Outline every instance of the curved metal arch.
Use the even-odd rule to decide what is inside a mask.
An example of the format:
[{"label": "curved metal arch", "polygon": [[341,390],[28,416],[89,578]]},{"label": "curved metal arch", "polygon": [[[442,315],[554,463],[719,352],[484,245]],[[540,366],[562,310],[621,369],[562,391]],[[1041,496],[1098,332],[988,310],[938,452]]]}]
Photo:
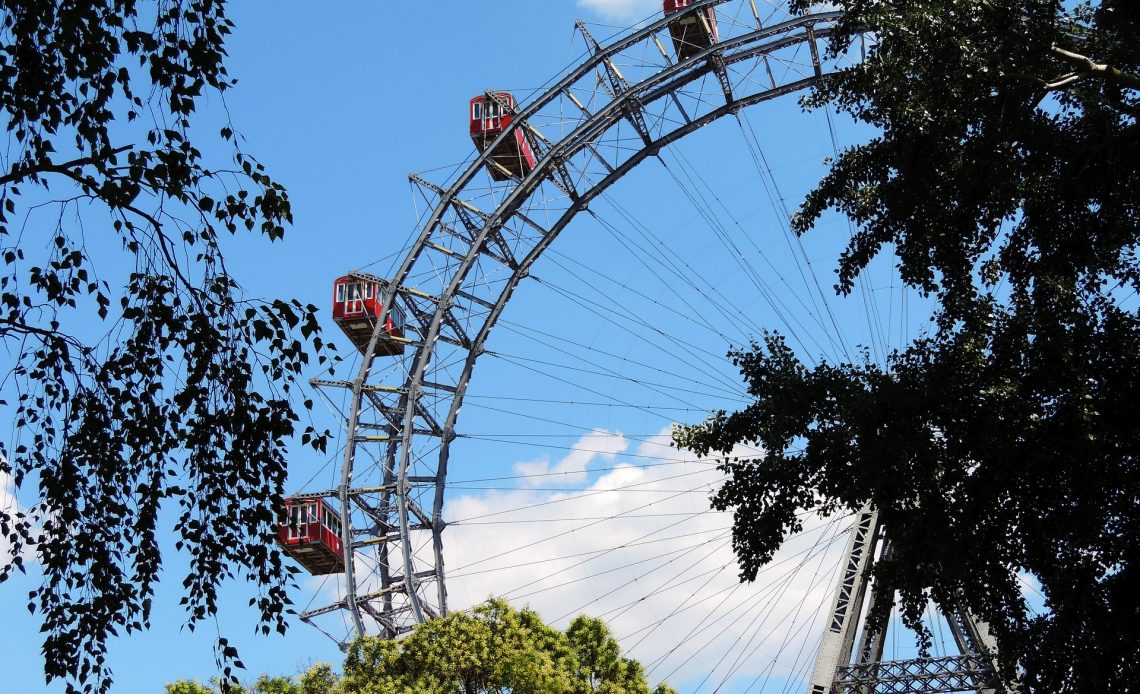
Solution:
[{"label": "curved metal arch", "polygon": [[[668,145],[711,122],[752,105],[807,88],[821,75],[816,42],[827,37],[840,12],[831,12],[805,16],[727,39],[681,62],[671,64],[622,91],[549,148],[533,171],[517,183],[494,211],[485,215],[480,229],[436,300],[436,308],[415,349],[402,388],[396,389],[402,426],[391,426],[386,455],[385,500],[394,496],[403,575],[395,578],[385,571],[382,591],[358,596],[354,561],[346,561],[345,598],[332,606],[301,615],[305,619],[340,608],[350,611],[355,634],[366,634],[362,609],[378,620],[390,637],[403,631],[392,612],[392,594],[405,594],[415,624],[447,611],[442,550],[442,514],[446,476],[454,428],[475,363],[498,317],[534,262],[576,215],[635,166]],[[555,169],[581,152],[626,117],[624,110],[632,103],[640,107],[673,95],[685,86],[714,72],[719,64],[731,65],[803,43],[811,44],[816,74],[730,101],[659,137],[635,152],[574,200],[515,267],[494,302],[480,301],[490,311],[470,344],[441,429],[438,458],[433,481],[410,477],[418,402],[426,385],[425,376],[448,312],[492,234],[516,217],[525,201],[553,176]],[[436,189],[440,199],[411,249],[389,283],[383,299],[384,311],[391,310],[406,280],[440,228],[452,206],[464,204],[459,196],[489,159],[489,153],[536,114],[621,51],[656,37],[680,16],[730,0],[701,0],[678,14],[660,20],[596,52],[519,112],[508,127],[446,190]],[[369,393],[374,356],[383,332],[377,325],[356,378],[349,385],[352,391],[345,456],[338,494],[343,516],[342,539],[346,548],[357,547],[351,522],[352,484],[360,415]],[[422,576],[417,576],[412,539],[414,528],[409,513],[409,493],[417,483],[435,487],[430,526],[435,564],[430,573],[438,588],[433,610],[422,590]],[[384,601],[382,610],[367,608],[377,598]]]}]

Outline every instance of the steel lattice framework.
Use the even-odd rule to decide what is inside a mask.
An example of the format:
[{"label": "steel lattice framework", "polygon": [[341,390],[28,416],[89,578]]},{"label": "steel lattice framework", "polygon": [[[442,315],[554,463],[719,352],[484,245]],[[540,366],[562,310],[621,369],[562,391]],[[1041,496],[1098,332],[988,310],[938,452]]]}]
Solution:
[{"label": "steel lattice framework", "polygon": [[[603,46],[579,23],[588,51],[579,64],[519,109],[497,140],[452,180],[439,184],[413,174],[411,178],[433,209],[397,270],[386,278],[361,275],[384,285],[384,313],[398,305],[408,316],[410,356],[397,360],[374,357],[384,332],[377,324],[356,375],[350,380],[313,380],[318,389],[347,389],[346,440],[339,487],[302,496],[337,498],[342,514],[342,543],[353,552],[346,566],[342,593],[323,605],[300,615],[343,645],[354,635],[371,634],[395,638],[418,624],[448,612],[443,551],[445,485],[456,424],[475,365],[502,311],[539,257],[578,214],[636,166],[692,132],[739,110],[809,88],[822,76],[851,61],[850,55],[828,60],[824,44],[840,15],[834,11],[791,17],[781,4],[765,18],[753,0],[701,0],[682,10]],[[738,22],[721,24],[720,41],[679,62],[670,49],[669,23],[716,5],[720,17],[736,15]],[[496,147],[521,130],[540,160],[528,175],[489,188],[481,174]],[[858,666],[844,672],[834,691],[860,691],[867,676],[882,682],[896,670],[881,663],[882,676]],[[322,626],[323,618],[347,614],[352,631],[346,637]],[[970,666],[953,661],[937,667],[964,673]],[[864,566],[851,568],[851,589]],[[900,672],[926,666],[899,664]],[[930,689],[884,689],[888,691],[945,691]]]},{"label": "steel lattice framework", "polygon": [[889,661],[840,667],[831,692],[838,694],[867,694],[872,692],[886,694],[929,694],[949,692],[992,690],[993,669],[988,659],[977,655],[961,655],[936,658],[920,658],[897,661]]},{"label": "steel lattice framework", "polygon": [[[893,552],[887,531],[880,524],[877,511],[868,504],[856,514],[813,673],[808,685],[808,694],[918,694],[972,691],[991,694],[998,689],[995,665],[996,645],[987,626],[957,605],[939,605],[960,654],[941,658],[924,657],[895,661],[882,661],[887,632],[886,625],[875,624],[868,616],[891,606],[895,591],[888,586],[872,584],[871,577],[877,549],[881,549],[881,557],[891,557]],[[863,609],[865,598],[870,603],[867,610]]]}]

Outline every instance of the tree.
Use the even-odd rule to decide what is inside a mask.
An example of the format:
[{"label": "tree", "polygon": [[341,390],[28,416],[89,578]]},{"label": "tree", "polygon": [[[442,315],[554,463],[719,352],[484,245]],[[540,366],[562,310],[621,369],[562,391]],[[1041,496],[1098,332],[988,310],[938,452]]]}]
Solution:
[{"label": "tree", "polygon": [[196,680],[181,680],[165,685],[164,690],[167,694],[220,694],[224,691],[228,694],[303,694],[337,694],[338,679],[327,663],[317,663],[300,675],[296,680],[291,677],[262,675],[248,688],[231,682],[215,679],[208,685],[204,685]]},{"label": "tree", "polygon": [[[600,620],[581,615],[574,619],[568,628],[566,634],[577,661],[576,681],[580,683],[575,691],[581,694],[615,694],[647,691],[648,687],[643,668],[638,661],[621,657],[620,647],[604,623]],[[665,685],[659,685],[658,692],[664,691]]]},{"label": "tree", "polygon": [[[366,637],[354,643],[348,653],[338,694],[481,694],[485,693],[538,694],[650,694],[639,662],[621,657],[619,646],[601,621],[581,616],[575,619],[565,634],[544,624],[536,613],[528,609],[516,610],[502,600],[492,599],[468,612],[457,613],[419,625],[411,635],[399,642]],[[654,694],[676,694],[663,683],[654,690]]]},{"label": "tree", "polygon": [[[805,102],[810,108],[830,104],[879,129],[879,136],[842,152],[793,220],[804,234],[826,209],[839,209],[856,222],[857,230],[838,262],[837,292],[846,293],[876,255],[892,251],[902,280],[937,300],[935,330],[877,365],[864,361],[807,367],[777,333],[732,354],[755,403],[674,433],[676,443],[701,453],[730,451],[739,441],[762,445],[764,457],[726,463],[727,480],[713,505],[734,511],[733,546],[749,581],[789,533],[799,529],[796,509],[815,509],[822,517],[874,504],[891,536],[895,556],[877,565],[876,579],[898,588],[904,617],[915,627],[927,596],[967,607],[989,623],[999,642],[1002,674],[1032,692],[1124,691],[1140,680],[1135,650],[1140,638],[1140,604],[1132,587],[1140,581],[1140,435],[1133,404],[1140,385],[1140,319],[1134,294],[1140,290],[1140,196],[1140,5],[1116,0],[1065,3],[1037,0],[840,0],[843,16],[829,48],[834,55],[852,50],[860,36],[872,37],[866,60],[822,82]],[[1028,610],[1018,580],[1023,573],[1040,582],[1046,610],[1037,616]]]},{"label": "tree", "polygon": [[333,673],[331,666],[326,663],[317,663],[300,676],[299,683],[302,694],[334,694],[336,686],[339,682],[339,677]]},{"label": "tree", "polygon": [[[271,540],[286,473],[286,443],[295,435],[322,449],[328,434],[302,428],[294,399],[309,350],[322,353],[314,307],[287,300],[247,300],[223,261],[222,246],[226,235],[251,232],[278,241],[293,218],[286,191],[240,148],[240,138],[225,118],[214,124],[198,110],[206,98],[218,101],[234,83],[224,65],[226,39],[233,29],[222,0],[94,1],[0,0],[0,107],[8,140],[0,172],[0,251],[5,269],[0,278],[0,343],[12,357],[0,396],[12,400],[15,438],[0,448],[0,472],[38,500],[30,511],[0,514],[0,526],[11,551],[0,569],[1,582],[34,550],[44,575],[28,606],[42,615],[46,677],[68,679],[68,689],[105,690],[111,681],[105,658],[107,636],[147,628],[162,559],[157,534],[163,507],[177,508],[178,547],[190,555],[184,600],[190,628],[216,613],[219,582],[238,576],[255,584],[262,631],[284,630],[289,574]],[[219,637],[219,658],[236,664],[236,651]]]},{"label": "tree", "polygon": [[179,680],[179,681],[165,685],[164,690],[165,694],[218,694],[218,688],[202,684],[196,680]]}]

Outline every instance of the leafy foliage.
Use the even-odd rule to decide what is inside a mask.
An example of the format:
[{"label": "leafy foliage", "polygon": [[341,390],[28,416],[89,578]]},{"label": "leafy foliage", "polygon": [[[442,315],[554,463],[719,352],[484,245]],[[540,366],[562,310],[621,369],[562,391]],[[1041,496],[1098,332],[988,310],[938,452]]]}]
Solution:
[{"label": "leafy foliage", "polygon": [[[565,634],[544,624],[536,613],[528,609],[517,611],[501,600],[493,599],[469,612],[457,613],[420,625],[407,639],[393,641],[367,637],[356,642],[349,650],[338,694],[480,694],[484,693],[513,694],[650,694],[641,664],[620,656],[620,649],[603,622],[582,616],[575,619]],[[653,694],[676,694],[666,685],[658,685]]]},{"label": "leafy foliage", "polygon": [[[833,104],[882,132],[870,142],[844,151],[804,203],[794,223],[804,233],[829,207],[843,211],[859,225],[838,265],[838,291],[846,293],[876,255],[893,251],[903,280],[938,300],[935,330],[878,366],[867,362],[806,367],[777,334],[731,355],[744,376],[755,404],[675,433],[676,442],[699,452],[726,451],[743,440],[764,447],[763,459],[733,461],[714,505],[734,509],[734,546],[749,580],[789,533],[800,528],[794,511],[806,507],[826,516],[874,502],[891,536],[896,555],[880,564],[875,575],[900,590],[904,616],[915,626],[927,596],[965,606],[988,622],[999,641],[1004,676],[1032,692],[1080,692],[1125,689],[1140,680],[1134,645],[1140,641],[1140,603],[1130,587],[1140,582],[1140,477],[1134,396],[1140,386],[1137,243],[1140,232],[1140,5],[1119,1],[1062,3],[1040,0],[845,0],[836,3],[845,12],[830,51],[845,53],[867,32],[875,39],[864,62],[820,83],[807,105]],[[1037,616],[1028,611],[1017,576],[1025,572],[1039,580],[1047,610]]]},{"label": "leafy foliage", "polygon": [[327,694],[335,692],[335,687],[339,682],[339,678],[333,672],[330,666],[326,663],[317,663],[300,676],[299,683],[302,694]]},{"label": "leafy foliage", "polygon": [[217,694],[218,689],[214,687],[202,684],[196,680],[181,680],[176,682],[165,685],[164,690],[165,694]]},{"label": "leafy foliage", "polygon": [[290,677],[262,675],[249,687],[215,679],[206,686],[195,680],[181,680],[164,685],[165,694],[238,694],[336,694],[338,679],[327,663],[318,663],[309,668],[296,679]]},{"label": "leafy foliage", "polygon": [[[178,508],[176,527],[190,560],[184,602],[191,628],[216,612],[219,582],[238,576],[253,582],[264,631],[283,630],[288,572],[270,539],[285,477],[286,442],[296,434],[321,449],[328,434],[301,429],[293,399],[310,350],[323,351],[314,307],[287,300],[247,301],[222,260],[222,239],[229,234],[251,232],[279,241],[292,218],[287,192],[241,149],[232,126],[223,124],[208,146],[230,150],[223,168],[212,168],[190,134],[201,101],[219,97],[234,84],[224,68],[224,41],[233,29],[222,0],[98,0],[90,2],[0,0],[0,107],[8,141],[0,175],[0,341],[14,360],[3,381],[5,397],[13,398],[15,438],[0,450],[0,471],[39,496],[34,512],[0,515],[0,527],[11,547],[0,581],[22,565],[26,550],[36,551],[45,578],[28,605],[43,616],[45,673],[87,690],[105,690],[111,682],[105,659],[107,637],[148,627],[161,561],[157,533],[164,504]],[[236,651],[220,638],[219,657],[236,664]]]}]

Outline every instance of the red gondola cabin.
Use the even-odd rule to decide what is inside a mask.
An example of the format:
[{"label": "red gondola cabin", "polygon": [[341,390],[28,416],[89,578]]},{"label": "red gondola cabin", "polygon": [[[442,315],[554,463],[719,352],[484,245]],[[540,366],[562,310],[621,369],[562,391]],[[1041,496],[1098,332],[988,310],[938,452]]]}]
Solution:
[{"label": "red gondola cabin", "polygon": [[278,529],[277,540],[287,554],[313,575],[323,575],[343,572],[345,568],[341,536],[341,522],[339,514],[327,502],[317,499],[286,499],[283,517]]},{"label": "red gondola cabin", "polygon": [[405,324],[403,311],[394,306],[387,316],[383,315],[382,307],[384,283],[380,279],[361,274],[353,274],[338,278],[334,283],[333,319],[351,341],[362,353],[366,350],[377,322],[383,323],[383,332],[375,350],[375,356],[395,356],[403,353],[405,349]]},{"label": "red gondola cabin", "polygon": [[[469,105],[470,135],[479,152],[485,152],[504,129],[510,124],[516,102],[510,92],[496,92],[497,100],[485,94],[471,98]],[[495,181],[503,181],[523,177],[535,168],[537,160],[522,128],[517,128],[513,134],[498,145],[491,154],[487,169]]]},{"label": "red gondola cabin", "polygon": [[[714,10],[711,6],[689,14],[669,24],[669,28],[678,60],[684,60],[711,46],[718,41],[718,33]],[[664,0],[663,7],[666,17],[690,6],[694,0]]]}]

